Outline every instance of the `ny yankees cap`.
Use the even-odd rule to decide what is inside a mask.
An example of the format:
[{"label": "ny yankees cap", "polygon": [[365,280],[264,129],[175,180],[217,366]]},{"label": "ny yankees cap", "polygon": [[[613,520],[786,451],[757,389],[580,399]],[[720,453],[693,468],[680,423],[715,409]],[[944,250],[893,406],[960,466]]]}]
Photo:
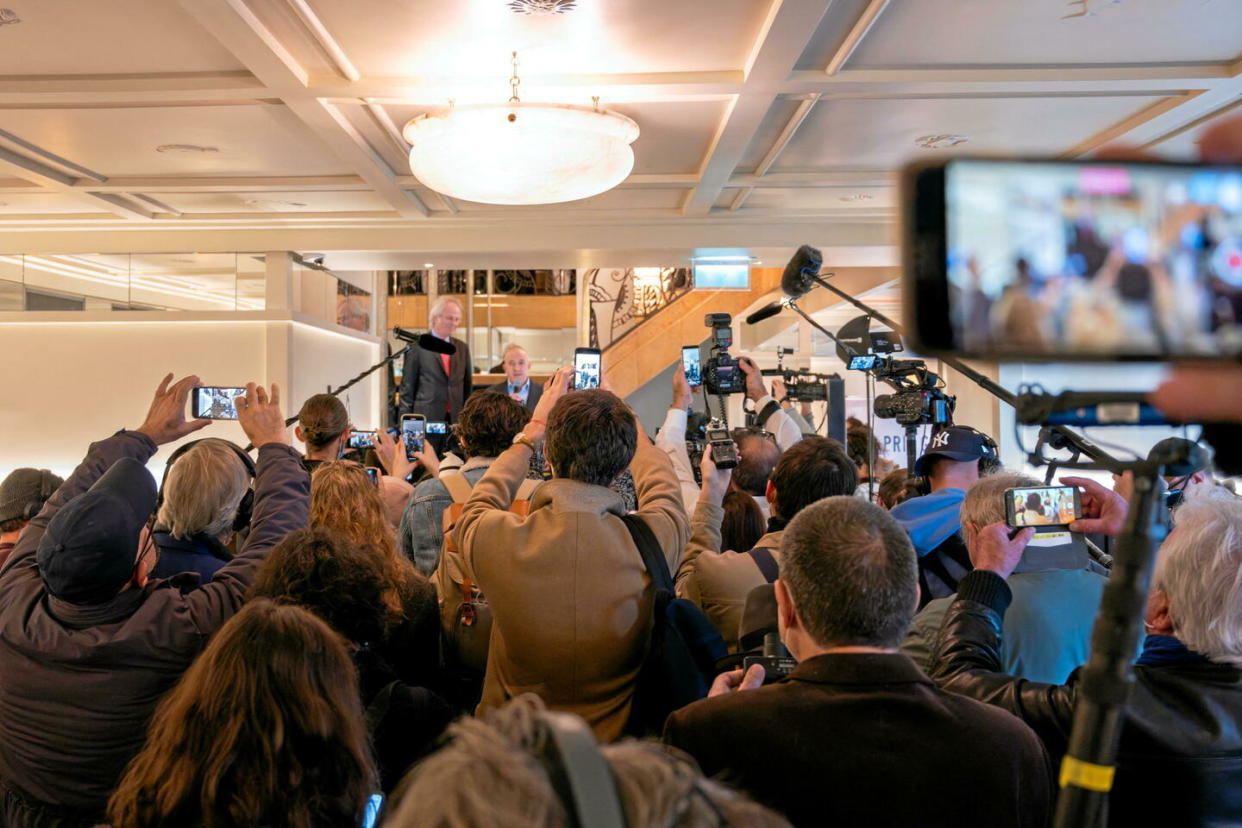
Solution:
[{"label": "ny yankees cap", "polygon": [[952,460],[964,462],[986,458],[997,459],[997,451],[994,441],[988,436],[969,426],[949,426],[935,433],[923,453],[916,462],[914,471],[917,476],[925,476],[929,459],[936,457],[945,457]]}]

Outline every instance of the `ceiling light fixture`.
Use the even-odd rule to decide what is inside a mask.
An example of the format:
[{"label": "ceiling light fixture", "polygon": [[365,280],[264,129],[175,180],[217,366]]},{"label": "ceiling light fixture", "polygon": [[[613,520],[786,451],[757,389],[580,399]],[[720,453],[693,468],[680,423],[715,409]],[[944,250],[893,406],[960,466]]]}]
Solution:
[{"label": "ceiling light fixture", "polygon": [[14,25],[22,22],[21,19],[13,9],[5,8],[0,8],[0,26],[7,25]]},{"label": "ceiling light fixture", "polygon": [[424,263],[423,267],[426,269],[431,269],[435,267],[436,266],[432,263]]},{"label": "ceiling light fixture", "polygon": [[160,153],[178,153],[193,154],[216,153],[220,152],[219,148],[208,146],[202,146],[190,144],[164,144],[156,147],[156,151]]},{"label": "ceiling light fixture", "polygon": [[839,200],[843,202],[858,202],[873,199],[873,195],[866,193],[855,193],[839,197]]},{"label": "ceiling light fixture", "polygon": [[620,184],[633,170],[634,155],[630,145],[639,135],[638,125],[626,116],[599,108],[597,97],[592,107],[559,104],[522,102],[518,96],[517,53],[512,54],[511,97],[507,103],[462,106],[420,116],[406,124],[402,134],[411,145],[410,170],[425,185],[444,195],[469,201],[506,205],[550,204],[576,200],[602,193]]},{"label": "ceiling light fixture", "polygon": [[279,211],[283,208],[300,209],[307,207],[307,203],[273,199],[263,199],[248,199],[244,201],[246,205],[261,211],[275,212]]},{"label": "ceiling light fixture", "polygon": [[932,134],[921,136],[915,139],[914,143],[918,146],[925,149],[941,149],[954,147],[969,142],[969,137],[957,134]]},{"label": "ceiling light fixture", "polygon": [[574,10],[576,6],[576,0],[512,0],[509,4],[510,9],[516,13],[532,15],[551,14],[562,14]]}]

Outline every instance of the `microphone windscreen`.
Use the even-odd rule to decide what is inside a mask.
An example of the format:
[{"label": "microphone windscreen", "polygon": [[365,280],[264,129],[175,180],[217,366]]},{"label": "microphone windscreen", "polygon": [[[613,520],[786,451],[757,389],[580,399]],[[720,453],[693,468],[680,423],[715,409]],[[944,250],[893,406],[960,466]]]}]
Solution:
[{"label": "microphone windscreen", "polygon": [[745,318],[745,322],[752,325],[777,315],[784,309],[784,305],[778,301],[770,303],[766,306],[752,313]]},{"label": "microphone windscreen", "polygon": [[784,270],[781,282],[781,289],[787,295],[793,298],[799,298],[810,290],[814,278],[818,273],[822,264],[822,255],[819,250],[809,245],[802,245],[790,260]]},{"label": "microphone windscreen", "polygon": [[420,348],[435,353],[452,355],[456,353],[456,346],[449,342],[441,339],[430,334],[424,333],[418,337],[418,344]]}]

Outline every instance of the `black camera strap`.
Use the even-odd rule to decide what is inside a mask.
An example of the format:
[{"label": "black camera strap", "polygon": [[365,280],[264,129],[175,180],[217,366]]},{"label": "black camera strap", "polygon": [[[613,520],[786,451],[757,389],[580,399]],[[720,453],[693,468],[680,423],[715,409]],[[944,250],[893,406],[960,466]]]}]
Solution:
[{"label": "black camera strap", "polygon": [[767,422],[776,412],[781,410],[780,404],[773,399],[758,412],[755,422],[760,428],[764,427]]}]

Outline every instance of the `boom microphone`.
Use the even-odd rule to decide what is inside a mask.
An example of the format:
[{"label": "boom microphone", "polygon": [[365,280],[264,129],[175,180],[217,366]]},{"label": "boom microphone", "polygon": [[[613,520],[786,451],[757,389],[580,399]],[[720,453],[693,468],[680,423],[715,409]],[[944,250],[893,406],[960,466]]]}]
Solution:
[{"label": "boom microphone", "polygon": [[452,355],[456,353],[456,345],[427,333],[419,335],[402,328],[393,328],[392,332],[397,338],[407,342],[416,342],[420,348],[434,353]]},{"label": "boom microphone", "polygon": [[788,296],[795,299],[799,298],[808,292],[813,285],[814,278],[818,275],[822,265],[822,255],[819,250],[809,245],[802,245],[790,260],[784,270],[781,282],[781,289]]},{"label": "boom microphone", "polygon": [[752,313],[745,318],[746,324],[752,325],[765,320],[779,314],[786,306],[783,301],[773,301],[766,306]]}]

